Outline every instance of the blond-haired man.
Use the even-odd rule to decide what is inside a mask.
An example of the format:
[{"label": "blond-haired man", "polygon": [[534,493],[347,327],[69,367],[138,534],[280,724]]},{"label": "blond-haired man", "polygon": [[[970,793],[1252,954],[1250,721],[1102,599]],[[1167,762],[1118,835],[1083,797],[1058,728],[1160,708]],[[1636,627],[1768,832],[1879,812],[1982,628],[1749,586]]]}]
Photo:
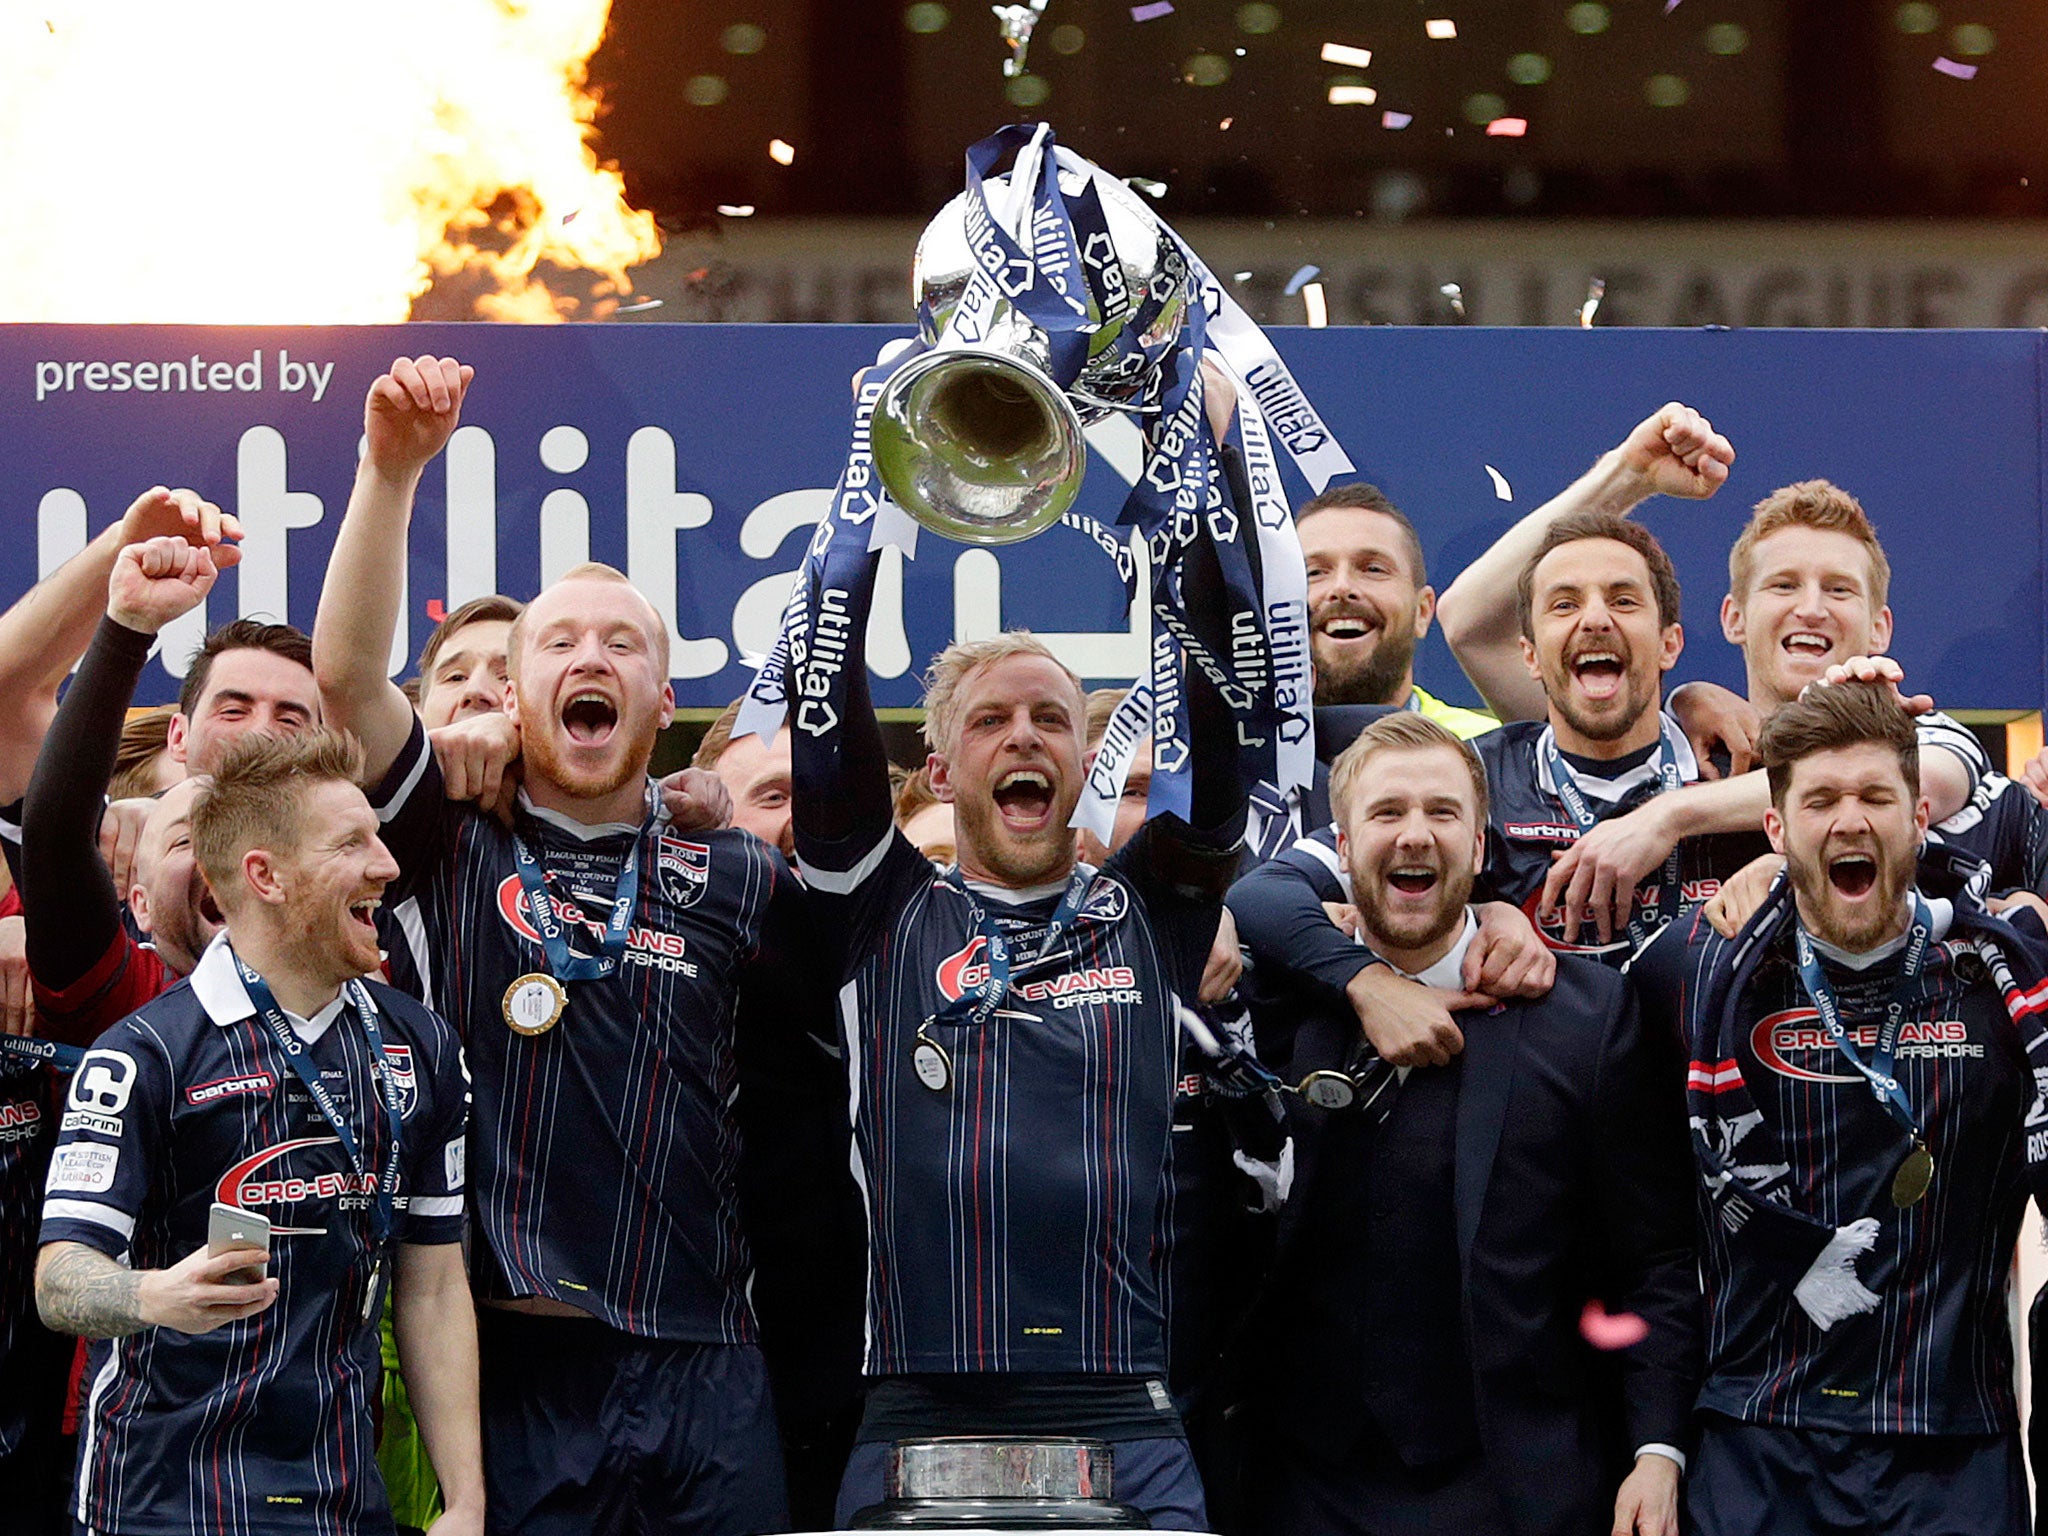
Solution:
[{"label": "blond-haired man", "polygon": [[[843,589],[824,589],[819,607],[844,619],[830,725],[794,731],[795,841],[814,905],[842,962],[840,995],[856,1146],[871,1233],[866,1414],[839,1500],[841,1522],[880,1499],[889,1441],[931,1433],[1057,1433],[1102,1436],[1117,1446],[1117,1495],[1161,1528],[1206,1529],[1202,1490],[1168,1389],[1165,1303],[1179,1004],[1195,1000],[1241,840],[1244,813],[1230,712],[1192,666],[1187,669],[1193,768],[1189,818],[1157,816],[1099,868],[1079,861],[1070,820],[1083,786],[1084,702],[1080,681],[1038,639],[1020,631],[949,647],[932,666],[925,698],[931,787],[954,810],[958,865],[940,875],[892,824],[888,773],[861,652],[875,571],[871,561]],[[1191,571],[1189,606],[1200,611],[1206,585]]]}]

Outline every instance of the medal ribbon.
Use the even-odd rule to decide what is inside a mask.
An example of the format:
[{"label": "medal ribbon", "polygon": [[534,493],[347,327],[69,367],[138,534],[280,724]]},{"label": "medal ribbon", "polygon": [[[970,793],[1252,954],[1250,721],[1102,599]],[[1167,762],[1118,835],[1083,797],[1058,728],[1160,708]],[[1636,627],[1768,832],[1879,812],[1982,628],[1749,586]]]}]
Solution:
[{"label": "medal ribbon", "polygon": [[575,955],[567,944],[567,928],[556,911],[547,888],[545,870],[525,838],[515,831],[512,838],[515,867],[525,894],[529,914],[540,939],[551,975],[560,983],[603,979],[615,973],[625,949],[638,894],[640,841],[637,835],[620,871],[597,956]]},{"label": "medal ribbon", "polygon": [[[942,878],[967,900],[977,931],[984,941],[985,975],[979,986],[946,1003],[932,1022],[966,1022],[976,1027],[984,1025],[1000,1005],[1008,990],[1013,969],[1010,945],[981,902],[955,867],[947,870]],[[1095,872],[1081,864],[1074,871],[1047,926],[1042,940],[1028,956],[1021,956],[1015,964],[1020,968],[1031,966],[1050,954],[1076,920]]]},{"label": "medal ribbon", "polygon": [[[306,1055],[306,1046],[293,1030],[265,980],[236,955],[234,960],[246,991],[256,1012],[324,1119],[334,1131],[359,1182],[371,1180],[368,1161],[345,1116]],[[351,982],[346,989],[379,1065],[378,1088],[385,1109],[391,1143],[383,1171],[376,1179],[376,1202],[373,1212],[373,1246],[379,1258],[394,1228],[395,1197],[401,1170],[402,1113],[389,1056],[382,1037],[377,1008],[360,981]],[[374,1274],[370,1293],[375,1294]]]},{"label": "medal ribbon", "polygon": [[[1557,745],[1554,731],[1547,728],[1539,738],[1537,751],[1556,795],[1583,836],[1599,824],[1600,818],[1592,809]],[[1672,720],[1660,715],[1660,739],[1654,763],[1662,793],[1681,788],[1684,782],[1679,764],[1679,737]],[[1676,842],[1665,863],[1656,911],[1662,912],[1667,902],[1675,914],[1680,887],[1680,850]],[[1640,904],[1632,902],[1627,928],[1633,945],[1639,948],[1653,933],[1641,913]]]},{"label": "medal ribbon", "polygon": [[11,1036],[0,1036],[0,1055],[11,1055],[31,1064],[51,1066],[60,1071],[71,1071],[79,1065],[87,1052],[82,1048],[55,1041],[31,1037]]},{"label": "medal ribbon", "polygon": [[1823,1029],[1844,1060],[1863,1077],[1882,1106],[1917,1145],[1922,1139],[1921,1129],[1894,1070],[1897,1046],[1907,1007],[1914,999],[1932,939],[1932,915],[1923,897],[1913,892],[1911,925],[1899,975],[1879,1028],[1871,1061],[1863,1060],[1842,1022],[1839,1005],[1806,929],[1795,920],[1794,935],[1799,972]]}]

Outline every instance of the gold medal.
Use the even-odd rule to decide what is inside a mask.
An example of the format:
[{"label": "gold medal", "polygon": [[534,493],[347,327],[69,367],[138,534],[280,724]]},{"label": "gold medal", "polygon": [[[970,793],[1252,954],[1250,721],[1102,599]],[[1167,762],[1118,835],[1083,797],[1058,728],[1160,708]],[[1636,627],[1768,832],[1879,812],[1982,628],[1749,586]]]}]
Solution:
[{"label": "gold medal", "polygon": [[1905,1209],[1917,1204],[1928,1193],[1934,1173],[1934,1160],[1925,1143],[1917,1141],[1897,1170],[1892,1183],[1891,1197],[1895,1207]]},{"label": "gold medal", "polygon": [[553,1028],[563,1014],[568,998],[565,988],[552,976],[544,973],[529,973],[515,980],[503,996],[502,1009],[506,1024],[515,1032],[527,1036],[538,1036]]},{"label": "gold medal", "polygon": [[927,1035],[921,1026],[910,1054],[914,1072],[921,1084],[931,1092],[944,1093],[950,1085],[952,1072],[950,1057],[945,1049]]},{"label": "gold medal", "polygon": [[1310,1072],[1296,1087],[1296,1092],[1308,1104],[1326,1111],[1340,1111],[1351,1108],[1357,1097],[1356,1084],[1350,1076],[1333,1070],[1323,1069]]}]

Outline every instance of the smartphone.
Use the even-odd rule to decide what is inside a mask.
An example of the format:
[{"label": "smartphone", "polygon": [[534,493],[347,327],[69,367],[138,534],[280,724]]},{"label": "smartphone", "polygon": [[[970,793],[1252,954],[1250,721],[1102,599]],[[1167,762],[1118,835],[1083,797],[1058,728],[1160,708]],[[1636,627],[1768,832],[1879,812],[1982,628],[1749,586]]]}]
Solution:
[{"label": "smartphone", "polygon": [[209,1211],[208,1252],[215,1255],[236,1250],[250,1250],[258,1261],[247,1267],[230,1272],[225,1278],[229,1284],[256,1284],[264,1278],[270,1243],[272,1224],[266,1216],[235,1206],[215,1201]]}]

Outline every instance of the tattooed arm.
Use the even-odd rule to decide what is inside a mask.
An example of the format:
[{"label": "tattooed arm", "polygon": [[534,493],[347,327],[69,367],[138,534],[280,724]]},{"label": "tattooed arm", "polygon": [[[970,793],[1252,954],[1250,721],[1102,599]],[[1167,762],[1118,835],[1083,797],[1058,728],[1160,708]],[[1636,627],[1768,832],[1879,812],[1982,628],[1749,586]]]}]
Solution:
[{"label": "tattooed arm", "polygon": [[249,1266],[251,1255],[244,1249],[213,1255],[200,1248],[169,1269],[136,1271],[82,1242],[58,1241],[41,1247],[36,1272],[36,1297],[43,1324],[56,1331],[94,1339],[126,1336],[159,1325],[194,1336],[268,1309],[278,1297],[277,1280],[268,1277],[252,1284],[227,1284],[226,1275]]}]

